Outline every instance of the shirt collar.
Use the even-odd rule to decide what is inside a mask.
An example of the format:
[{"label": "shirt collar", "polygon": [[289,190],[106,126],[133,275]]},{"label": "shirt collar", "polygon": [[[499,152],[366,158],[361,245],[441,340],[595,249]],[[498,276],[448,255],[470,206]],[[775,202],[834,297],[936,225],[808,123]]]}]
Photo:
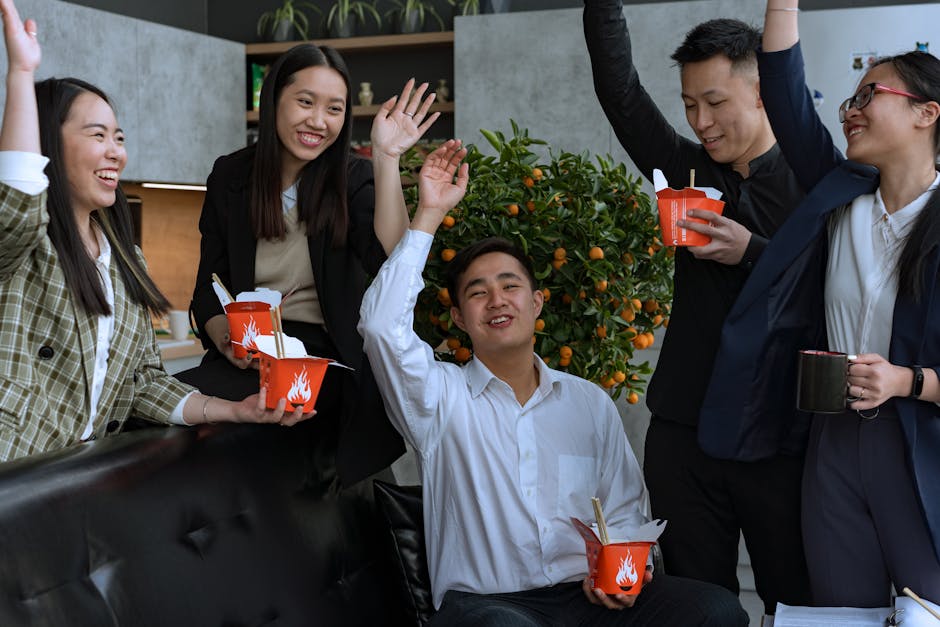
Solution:
[{"label": "shirt collar", "polygon": [[904,207],[892,214],[888,214],[885,210],[880,188],[875,191],[871,214],[872,226],[883,223],[885,228],[889,229],[895,238],[902,238],[906,236],[909,229],[927,203],[932,192],[940,186],[940,172],[938,172],[932,184],[920,196]]},{"label": "shirt collar", "polygon": [[99,254],[95,262],[98,265],[106,269],[110,268],[110,264],[112,251],[110,243],[101,230],[97,225],[93,225],[93,231],[99,246]]},{"label": "shirt collar", "polygon": [[772,170],[780,159],[783,159],[783,155],[778,143],[774,143],[772,147],[764,153],[749,161],[749,176],[753,176],[754,174],[766,169]]},{"label": "shirt collar", "polygon": [[[473,358],[464,368],[472,397],[476,398],[484,391],[491,381],[501,381],[479,359]],[[548,395],[561,380],[557,372],[547,366],[539,356],[533,353],[534,366],[539,370],[539,383],[536,393],[540,398]]]}]

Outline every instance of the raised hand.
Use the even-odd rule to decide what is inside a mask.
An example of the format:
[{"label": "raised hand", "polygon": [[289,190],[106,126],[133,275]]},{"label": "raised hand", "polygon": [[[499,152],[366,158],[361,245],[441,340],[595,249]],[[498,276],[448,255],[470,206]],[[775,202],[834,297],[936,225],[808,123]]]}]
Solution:
[{"label": "raised hand", "polygon": [[382,106],[374,119],[371,134],[373,158],[385,156],[397,159],[418,141],[436,120],[440,113],[427,114],[435,98],[434,92],[424,97],[428,87],[427,82],[414,89],[415,81],[412,77],[405,85],[400,95],[387,100]]},{"label": "raised hand", "polygon": [[12,0],[0,0],[0,11],[2,11],[3,29],[10,72],[26,72],[31,74],[38,68],[41,58],[40,48],[37,38],[37,25],[35,21],[30,19],[23,23]]},{"label": "raised hand", "polygon": [[418,176],[419,194],[418,205],[412,227],[432,233],[436,230],[446,213],[456,206],[464,196],[469,179],[469,166],[465,163],[461,163],[467,152],[459,140],[452,139],[447,141],[427,156]]}]

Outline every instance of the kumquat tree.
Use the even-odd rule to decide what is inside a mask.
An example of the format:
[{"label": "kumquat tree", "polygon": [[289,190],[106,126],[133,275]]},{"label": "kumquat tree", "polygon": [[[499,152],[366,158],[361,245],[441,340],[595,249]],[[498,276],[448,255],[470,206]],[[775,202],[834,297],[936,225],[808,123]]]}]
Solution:
[{"label": "kumquat tree", "polygon": [[[438,358],[463,364],[473,356],[469,338],[450,319],[451,302],[444,279],[445,267],[460,248],[485,237],[498,235],[518,243],[532,259],[538,281],[546,302],[533,330],[533,349],[547,364],[595,382],[610,390],[615,399],[625,392],[629,402],[636,403],[651,369],[648,363],[633,363],[634,351],[648,347],[654,343],[653,329],[667,325],[671,298],[674,249],[662,246],[657,215],[648,196],[641,192],[639,179],[627,174],[625,166],[600,157],[593,160],[588,153],[550,155],[544,164],[531,148],[546,145],[512,122],[512,137],[507,139],[501,132],[481,131],[498,155],[486,156],[473,146],[469,147],[470,182],[464,201],[446,217],[436,237],[425,271],[426,289],[419,295],[415,315],[415,331],[437,349]],[[403,176],[413,175],[423,156],[413,152],[403,162]],[[406,187],[406,202],[413,213],[417,199],[417,186]]]}]

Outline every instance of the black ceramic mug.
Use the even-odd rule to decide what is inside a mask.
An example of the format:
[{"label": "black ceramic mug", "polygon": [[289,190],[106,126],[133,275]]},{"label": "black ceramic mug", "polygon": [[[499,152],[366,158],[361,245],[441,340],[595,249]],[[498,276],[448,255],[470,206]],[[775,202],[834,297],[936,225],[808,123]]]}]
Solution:
[{"label": "black ceramic mug", "polygon": [[850,356],[844,353],[815,350],[800,350],[799,355],[797,401],[797,409],[804,411],[818,413],[840,413],[846,410],[848,384],[847,375]]}]

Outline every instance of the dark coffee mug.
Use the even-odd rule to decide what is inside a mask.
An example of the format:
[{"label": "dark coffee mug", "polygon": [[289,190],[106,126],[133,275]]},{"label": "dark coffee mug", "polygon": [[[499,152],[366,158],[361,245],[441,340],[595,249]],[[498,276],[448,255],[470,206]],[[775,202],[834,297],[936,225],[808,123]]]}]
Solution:
[{"label": "dark coffee mug", "polygon": [[848,384],[847,373],[850,356],[844,353],[815,350],[800,350],[799,355],[797,401],[797,408],[802,411],[818,413],[840,413],[846,410]]}]

